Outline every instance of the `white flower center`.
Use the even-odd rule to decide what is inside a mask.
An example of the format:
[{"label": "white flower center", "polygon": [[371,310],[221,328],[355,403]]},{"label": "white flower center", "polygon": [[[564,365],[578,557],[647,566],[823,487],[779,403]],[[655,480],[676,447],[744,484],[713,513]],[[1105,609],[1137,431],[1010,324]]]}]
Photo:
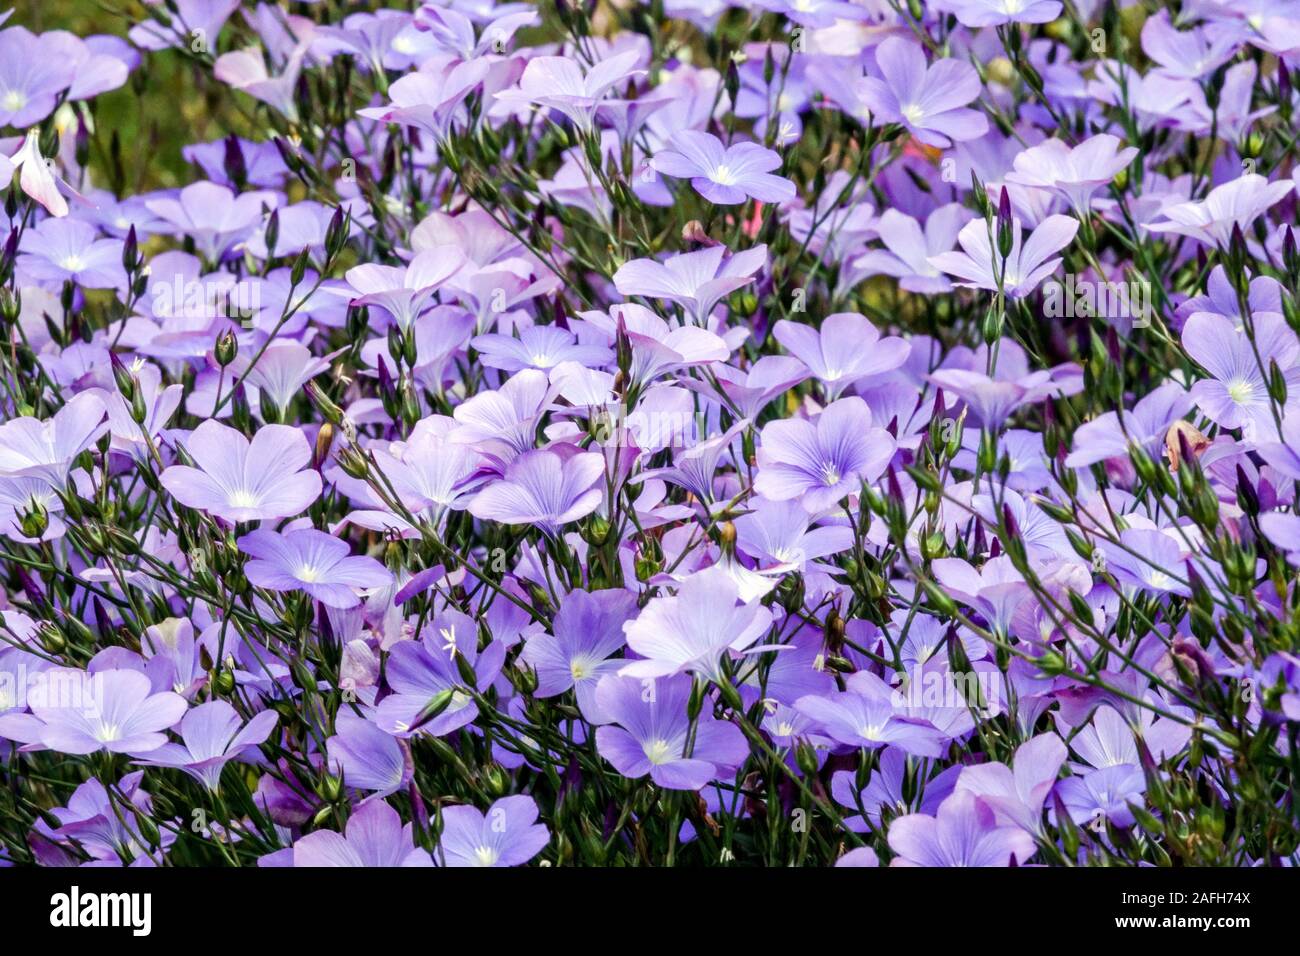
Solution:
[{"label": "white flower center", "polygon": [[921,106],[917,104],[909,104],[902,107],[900,111],[905,120],[912,125],[918,125],[924,118],[924,112]]},{"label": "white flower center", "polygon": [[662,739],[657,739],[643,746],[643,751],[652,764],[661,765],[673,759],[672,748],[668,742]]},{"label": "white flower center", "polygon": [[69,272],[77,272],[84,268],[84,262],[80,256],[73,254],[63,258],[60,263],[61,268]]},{"label": "white flower center", "polygon": [[121,727],[116,724],[101,724],[97,730],[96,737],[99,741],[106,743],[121,739]]},{"label": "white flower center", "polygon": [[27,99],[21,91],[11,90],[5,96],[3,100],[3,107],[5,111],[15,113],[23,109],[27,103]]},{"label": "white flower center", "polygon": [[1250,382],[1243,379],[1236,379],[1228,383],[1227,390],[1229,397],[1235,402],[1239,404],[1243,404],[1251,402],[1254,396],[1254,386]]},{"label": "white flower center", "polygon": [[735,184],[737,180],[736,175],[727,165],[723,164],[716,167],[712,178],[717,184],[729,186]]},{"label": "white flower center", "polygon": [[258,506],[259,502],[257,497],[250,491],[241,489],[232,493],[229,497],[229,503],[231,507],[238,508],[254,508]]},{"label": "white flower center", "polygon": [[499,858],[499,852],[492,848],[481,845],[475,849],[475,855],[480,865],[487,867],[493,866]]},{"label": "white flower center", "polygon": [[296,575],[299,579],[307,583],[314,583],[319,579],[320,573],[319,569],[309,565],[303,565],[297,570]]},{"label": "white flower center", "polygon": [[883,730],[883,722],[876,724],[866,724],[859,728],[858,732],[861,737],[868,740],[878,740]]},{"label": "white flower center", "polygon": [[832,463],[828,463],[823,466],[823,475],[824,481],[827,486],[834,486],[839,483],[842,477],[837,467]]}]

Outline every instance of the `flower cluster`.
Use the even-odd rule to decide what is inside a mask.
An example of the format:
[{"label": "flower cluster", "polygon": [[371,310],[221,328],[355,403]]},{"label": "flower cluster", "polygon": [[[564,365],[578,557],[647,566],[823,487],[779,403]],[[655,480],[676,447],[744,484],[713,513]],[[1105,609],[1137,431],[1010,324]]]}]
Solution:
[{"label": "flower cluster", "polygon": [[[461,866],[576,865],[1293,865],[1300,862],[1300,257],[1297,240],[1300,13],[1293,4],[1210,0],[1168,9],[1095,0],[665,0],[426,0],[422,3],[146,0],[90,36],[0,24],[0,865]],[[179,157],[151,155],[141,95],[175,79],[184,139]]]}]

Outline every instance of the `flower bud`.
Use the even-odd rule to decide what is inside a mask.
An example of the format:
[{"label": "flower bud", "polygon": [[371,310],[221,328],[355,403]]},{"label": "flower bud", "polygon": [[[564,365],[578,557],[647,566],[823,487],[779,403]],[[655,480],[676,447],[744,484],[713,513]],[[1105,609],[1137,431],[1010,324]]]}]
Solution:
[{"label": "flower bud", "polygon": [[214,357],[221,368],[226,368],[234,361],[238,352],[238,341],[231,330],[227,329],[217,340],[214,347]]},{"label": "flower bud", "polygon": [[40,539],[49,527],[48,511],[42,504],[32,499],[27,510],[24,511],[20,520],[20,527],[24,536],[33,539]]},{"label": "flower bud", "polygon": [[1014,229],[1011,204],[1008,190],[1004,185],[1001,189],[997,213],[996,231],[998,252],[1004,261],[1014,249]]}]

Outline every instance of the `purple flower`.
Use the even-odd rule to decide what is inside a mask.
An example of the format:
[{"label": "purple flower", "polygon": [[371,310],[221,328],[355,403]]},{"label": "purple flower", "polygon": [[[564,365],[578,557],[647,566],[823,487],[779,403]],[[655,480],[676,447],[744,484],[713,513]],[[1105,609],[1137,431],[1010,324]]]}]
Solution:
[{"label": "purple flower", "polygon": [[935,7],[951,11],[964,26],[975,28],[1001,25],[1009,23],[1029,23],[1034,24],[1049,23],[1060,16],[1063,6],[1058,0],[946,0]]},{"label": "purple flower", "polygon": [[967,792],[954,792],[939,807],[935,815],[911,814],[896,819],[889,827],[887,842],[896,855],[891,866],[968,867],[1000,867],[1024,863],[1037,851],[1033,838],[1021,828],[998,825],[995,811],[985,800]]},{"label": "purple flower", "polygon": [[347,543],[331,535],[312,529],[300,529],[279,533],[263,528],[238,538],[238,547],[254,559],[245,563],[244,572],[251,585],[274,591],[303,591],[327,606],[338,608],[349,608],[361,603],[355,589],[380,588],[392,585],[392,574],[379,562],[367,556],[352,556]]},{"label": "purple flower", "polygon": [[785,419],[772,422],[763,428],[757,457],[759,469],[753,488],[760,494],[774,500],[799,499],[806,509],[814,513],[830,508],[838,501],[859,491],[861,482],[872,482],[882,474],[896,451],[895,441],[883,428],[873,427],[871,411],[861,398],[849,397],[832,403],[813,420]]},{"label": "purple flower", "polygon": [[[854,273],[863,277],[878,274],[890,275],[899,279],[899,287],[907,291],[925,294],[945,293],[951,290],[952,284],[932,262],[931,258],[951,250],[963,224],[971,218],[971,212],[958,203],[950,203],[933,211],[925,222],[924,233],[916,219],[891,208],[882,213],[879,222],[880,238],[887,250],[871,250],[851,263]],[[837,347],[843,348],[842,340]]]},{"label": "purple flower", "polygon": [[930,262],[942,271],[966,280],[957,284],[997,292],[999,283],[1009,297],[1021,298],[1029,294],[1061,264],[1061,258],[1048,259],[1072,242],[1080,226],[1077,220],[1061,215],[1052,215],[1043,220],[1022,246],[1022,226],[1019,218],[1013,219],[1013,246],[1005,261],[994,249],[991,242],[989,224],[981,218],[972,219],[957,235],[962,251],[944,252],[930,258]]},{"label": "purple flower", "polygon": [[1191,592],[1183,581],[1186,577],[1183,567],[1186,554],[1176,533],[1142,528],[1126,528],[1120,534],[1120,541],[1117,546],[1102,541],[1102,549],[1106,556],[1108,569],[1112,571],[1121,583],[1155,594],[1171,593],[1186,596]]},{"label": "purple flower", "polygon": [[175,198],[163,197],[148,200],[146,204],[150,212],[177,230],[193,238],[200,252],[209,260],[218,260],[238,240],[250,234],[261,220],[263,205],[278,206],[278,194],[271,192],[250,192],[237,195],[226,187],[208,182],[198,182],[183,188]]},{"label": "purple flower", "polygon": [[717,302],[734,291],[755,281],[755,274],[767,262],[767,246],[761,245],[730,256],[724,263],[724,246],[715,246],[671,257],[662,263],[649,259],[637,259],[626,263],[612,276],[618,292],[625,296],[638,295],[675,302],[682,305],[696,325],[705,325]]},{"label": "purple flower", "polygon": [[1037,189],[1055,192],[1064,198],[1076,213],[1083,216],[1090,210],[1093,195],[1130,164],[1139,151],[1134,147],[1120,148],[1120,139],[1109,134],[1098,134],[1072,147],[1061,140],[1053,138],[1021,152],[1016,156],[1014,171],[1007,174],[1006,181]]},{"label": "purple flower", "polygon": [[114,289],[124,285],[126,276],[121,264],[123,243],[116,239],[99,239],[93,226],[85,222],[69,219],[49,219],[24,234],[20,249],[22,253],[18,261],[19,268],[27,275],[40,282],[59,283],[71,280],[89,289]]},{"label": "purple flower", "polygon": [[932,567],[935,578],[949,596],[978,610],[995,632],[1004,634],[1017,608],[1032,596],[1028,586],[1007,555],[1001,555],[986,562],[978,570],[963,560],[956,558],[944,558],[933,560]]},{"label": "purple flower", "polygon": [[410,751],[399,739],[383,731],[370,721],[344,710],[336,719],[336,734],[326,741],[329,769],[340,774],[346,786],[374,792],[369,799],[377,799],[400,790],[410,782],[414,769]]},{"label": "purple flower", "polygon": [[536,822],[539,812],[534,799],[523,794],[498,799],[485,814],[471,806],[449,806],[442,811],[443,827],[435,857],[440,865],[451,867],[511,867],[525,864],[542,851],[550,840],[550,834],[545,825]]},{"label": "purple flower", "polygon": [[356,294],[352,299],[353,305],[373,305],[383,309],[404,332],[408,330],[437,290],[465,265],[464,253],[453,247],[440,247],[419,252],[405,267],[365,264],[353,267],[346,274],[346,280]]},{"label": "purple flower", "polygon": [[478,335],[469,344],[481,353],[484,365],[510,372],[526,368],[548,371],[565,362],[574,362],[590,367],[607,364],[613,355],[603,346],[577,343],[573,333],[555,326],[533,325],[520,329],[518,337],[496,334]]},{"label": "purple flower", "polygon": [[1268,539],[1287,554],[1287,559],[1294,567],[1300,567],[1300,517],[1285,510],[1278,510],[1259,515],[1260,529]]},{"label": "purple flower", "polygon": [[[82,850],[91,857],[90,866],[122,866],[124,859],[135,865],[152,865],[149,855],[152,842],[144,833],[144,823],[153,813],[152,798],[141,786],[145,772],[138,771],[123,776],[115,785],[116,795],[110,796],[103,783],[93,777],[77,787],[64,807],[54,807],[48,813],[59,825],[51,826],[45,818],[37,819],[31,833],[30,843],[38,862],[48,866],[78,866],[83,862]],[[161,848],[165,851],[176,839],[174,826],[157,827]]]},{"label": "purple flower", "polygon": [[819,559],[851,549],[853,545],[853,532],[845,526],[831,525],[810,529],[812,519],[807,509],[796,500],[774,501],[760,498],[754,502],[752,512],[735,520],[738,550],[758,560],[760,569],[775,566],[774,570],[793,570],[804,573],[810,569],[838,573],[834,566],[818,563]]},{"label": "purple flower", "polygon": [[366,108],[358,111],[359,115],[382,122],[398,123],[419,128],[429,133],[438,142],[445,141],[451,133],[453,124],[463,123],[466,114],[465,99],[484,79],[489,67],[485,58],[478,57],[462,62],[447,62],[440,68],[423,69],[405,75],[393,82],[388,91],[391,102],[385,106]]},{"label": "purple flower", "polygon": [[419,732],[443,737],[472,722],[478,715],[478,706],[465,689],[465,680],[461,674],[461,661],[472,670],[476,678],[476,690],[486,690],[499,674],[505,655],[505,646],[499,641],[492,642],[480,653],[478,649],[478,628],[472,618],[454,611],[447,611],[425,624],[425,634],[421,640],[401,640],[390,652],[385,671],[386,680],[394,693],[381,700],[374,714],[375,724],[390,734],[407,738]]},{"label": "purple flower", "polygon": [[979,138],[987,132],[988,125],[984,115],[965,106],[980,95],[981,87],[978,75],[972,67],[955,59],[942,59],[928,67],[921,46],[897,37],[889,37],[876,48],[876,60],[883,78],[866,77],[862,85],[861,96],[873,114],[875,123],[901,123],[915,138],[928,145],[946,149],[952,142]]},{"label": "purple flower", "polygon": [[991,430],[997,430],[1016,409],[1054,394],[1059,394],[1059,388],[1048,371],[1039,371],[1015,381],[992,378],[980,372],[954,368],[938,370],[929,376],[931,382],[966,402],[978,423]]},{"label": "purple flower", "polygon": [[686,676],[643,680],[609,674],[601,680],[596,689],[596,705],[612,723],[596,728],[597,751],[623,776],[634,779],[648,775],[655,784],[671,790],[697,790],[743,763],[750,753],[744,734],[729,722],[714,719],[704,711],[696,721],[693,746],[688,756],[686,750],[691,724],[686,710],[693,683]]},{"label": "purple flower", "polygon": [[282,418],[290,404],[308,381],[329,369],[331,356],[321,358],[315,357],[307,347],[296,341],[275,339],[263,350],[254,363],[251,357],[237,356],[231,367],[234,375],[244,375],[246,384],[254,386],[259,390],[259,399],[268,404],[259,406],[265,415],[269,413],[268,405],[275,409]]},{"label": "purple flower", "polygon": [[835,867],[876,867],[880,864],[878,857],[874,850],[869,847],[858,847],[844,854],[835,861]]},{"label": "purple flower", "polygon": [[[744,371],[728,366],[716,366],[713,370],[722,392],[743,419],[753,419],[772,401],[806,379],[809,373],[803,362],[793,357],[766,355],[755,362]],[[683,384],[705,394],[704,385],[691,378]]]},{"label": "purple flower", "polygon": [[873,750],[889,744],[915,756],[938,757],[943,749],[943,736],[934,726],[924,720],[896,713],[892,701],[885,695],[862,693],[855,689],[801,697],[795,703],[795,710],[815,721],[821,733],[842,745]]},{"label": "purple flower", "polygon": [[227,20],[240,7],[240,0],[176,0],[175,12],[167,23],[148,18],[130,29],[129,34],[130,41],[144,50],[161,50],[181,45],[189,46],[198,35],[208,38],[213,45]]},{"label": "purple flower", "polygon": [[0,127],[11,126],[19,130],[36,125],[53,111],[59,96],[73,81],[72,64],[64,57],[50,55],[53,51],[43,48],[42,39],[19,25],[0,32]]},{"label": "purple flower", "polygon": [[1153,455],[1158,454],[1170,427],[1191,409],[1192,398],[1183,387],[1175,383],[1169,383],[1156,389],[1138,401],[1131,411],[1107,412],[1081,425],[1074,433],[1072,449],[1065,462],[1068,467],[1081,468],[1109,459],[1127,459],[1131,445],[1138,447]]},{"label": "purple flower", "polygon": [[106,429],[104,401],[92,392],[84,392],[73,397],[47,421],[25,416],[11,419],[0,426],[0,475],[36,477],[57,488],[63,488],[74,460],[97,441]]},{"label": "purple flower", "polygon": [[230,704],[222,700],[214,700],[189,710],[181,720],[180,729],[183,744],[167,743],[158,748],[146,750],[147,759],[137,759],[137,763],[146,766],[169,767],[182,770],[200,781],[209,791],[218,791],[222,769],[230,760],[238,758],[242,751],[264,742],[269,736],[277,721],[277,713],[269,710],[258,713],[245,723]]},{"label": "purple flower", "polygon": [[685,488],[703,501],[711,505],[715,504],[714,483],[719,465],[725,455],[734,454],[733,446],[738,436],[747,430],[751,423],[747,420],[742,420],[732,425],[727,431],[687,447],[676,454],[671,467],[644,470],[639,477],[643,480],[662,479]]},{"label": "purple flower", "polygon": [[904,339],[892,336],[881,338],[879,330],[863,316],[857,313],[835,313],[825,317],[819,330],[802,323],[783,319],[776,323],[773,333],[777,341],[806,366],[811,375],[827,386],[827,395],[832,399],[837,398],[845,388],[862,379],[892,371],[903,365],[910,355],[910,347]]},{"label": "purple flower", "polygon": [[577,62],[565,56],[538,56],[530,59],[519,81],[519,89],[497,93],[498,99],[521,104],[534,104],[563,113],[583,130],[591,130],[596,107],[610,90],[630,77],[644,74],[645,70],[636,67],[642,55],[639,51],[630,50],[609,57],[594,64],[585,74]]},{"label": "purple flower", "polygon": [[554,697],[573,688],[580,709],[586,719],[594,723],[604,722],[595,705],[595,689],[601,677],[616,671],[624,661],[610,657],[625,645],[624,624],[634,617],[636,609],[635,596],[629,592],[612,590],[589,592],[576,590],[565,597],[553,622],[553,634],[539,633],[528,640],[521,656],[536,672],[538,680],[535,696],[542,698]]},{"label": "purple flower", "polygon": [[144,461],[150,454],[149,443],[153,442],[156,447],[161,433],[177,410],[184,391],[183,384],[174,384],[163,387],[161,373],[156,366],[142,363],[134,373],[134,386],[145,414],[142,422],[136,423],[132,410],[132,403],[127,402],[121,392],[116,390],[106,393],[105,399],[112,438],[111,450],[128,456],[137,461]]},{"label": "purple flower", "polygon": [[[1279,712],[1287,721],[1300,722],[1300,659],[1288,652],[1277,651],[1267,657],[1255,675],[1255,684],[1260,694],[1267,698],[1262,702],[1269,711]],[[1296,521],[1300,523],[1300,517],[1291,515]]]},{"label": "purple flower", "polygon": [[726,147],[712,134],[695,130],[683,130],[674,134],[671,140],[672,149],[658,152],[650,163],[657,172],[678,178],[689,178],[694,189],[707,200],[718,205],[733,205],[743,203],[748,197],[766,203],[786,203],[795,197],[795,187],[791,181],[770,174],[771,170],[780,168],[782,161],[778,154],[755,143],[743,142]]},{"label": "purple flower", "polygon": [[284,425],[264,425],[250,442],[243,434],[210,418],[198,426],[184,444],[198,468],[175,464],[164,471],[159,479],[167,490],[181,505],[206,511],[232,523],[289,517],[300,513],[319,497],[322,487],[320,475],[314,470],[300,470],[311,460],[311,449],[300,430]]},{"label": "purple flower", "polygon": [[1081,776],[1070,777],[1057,784],[1056,791],[1075,824],[1097,824],[1104,818],[1121,828],[1131,827],[1135,820],[1130,804],[1143,805],[1146,785],[1144,774],[1139,766],[1126,764],[1105,767]]},{"label": "purple flower", "polygon": [[1002,763],[992,762],[963,768],[956,782],[956,791],[970,793],[982,799],[993,811],[1000,824],[1015,826],[1036,837],[1044,833],[1042,810],[1068,753],[1064,744],[1055,734],[1041,734],[1017,748],[1011,769]]},{"label": "purple flower", "polygon": [[1289,395],[1295,395],[1300,387],[1300,342],[1280,314],[1258,313],[1254,320],[1254,335],[1250,336],[1227,318],[1211,313],[1196,313],[1189,318],[1183,328],[1182,341],[1187,354],[1208,371],[1211,377],[1197,382],[1192,386],[1191,395],[1197,406],[1206,416],[1224,428],[1245,428],[1247,438],[1273,438],[1277,435],[1268,386],[1271,362],[1277,362],[1287,382]]},{"label": "purple flower", "polygon": [[296,867],[415,867],[434,866],[428,852],[414,845],[411,824],[403,826],[397,811],[382,800],[374,800],[357,808],[347,822],[344,835],[328,830],[318,830],[297,840],[285,861],[263,858],[259,865],[290,865]]},{"label": "purple flower", "polygon": [[1177,30],[1172,24],[1169,10],[1161,9],[1145,20],[1141,33],[1141,43],[1143,50],[1165,75],[1181,79],[1197,80],[1232,59],[1240,45],[1240,35],[1222,24],[1199,26],[1189,30]]},{"label": "purple flower", "polygon": [[1269,183],[1262,175],[1248,173],[1212,189],[1203,201],[1191,201],[1165,207],[1159,212],[1165,221],[1145,224],[1148,230],[1183,235],[1223,249],[1228,247],[1235,226],[1248,234],[1253,223],[1270,208],[1291,193],[1295,184],[1287,179]]},{"label": "purple flower", "polygon": [[551,536],[558,535],[560,528],[595,511],[604,497],[602,483],[605,473],[605,457],[595,452],[580,452],[570,446],[568,452],[547,449],[527,452],[510,463],[503,478],[489,484],[470,501],[467,509],[476,517],[511,524],[527,524],[536,526]]},{"label": "purple flower", "polygon": [[301,44],[289,56],[276,76],[269,72],[262,51],[255,47],[225,53],[218,57],[213,65],[213,76],[229,86],[273,107],[292,123],[299,120],[295,92],[307,48],[306,44]]},{"label": "purple flower", "polygon": [[784,15],[795,22],[810,27],[832,27],[840,20],[865,20],[869,18],[869,12],[863,7],[845,0],[758,0],[758,5],[763,8]]},{"label": "purple flower", "polygon": [[932,814],[952,791],[961,769],[957,767],[949,768],[927,782],[909,787],[908,758],[904,751],[896,747],[887,747],[879,751],[879,761],[865,788],[856,790],[856,771],[838,771],[832,776],[831,793],[836,802],[855,811],[860,807],[865,810],[865,817],[856,814],[845,819],[846,826],[856,832],[866,832],[869,826],[880,830],[886,812],[897,813],[916,807],[921,813]]},{"label": "purple flower", "polygon": [[[447,512],[464,510],[482,482],[478,473],[480,457],[471,447],[451,441],[449,437],[455,427],[454,420],[433,416],[419,422],[406,442],[393,442],[385,449],[372,450],[378,470],[395,492],[399,501],[417,518],[427,518],[436,526],[440,525]],[[378,507],[350,512],[345,520],[375,531],[397,533],[407,537],[417,537],[421,532],[375,495],[367,483],[346,479],[348,495]]]},{"label": "purple flower", "polygon": [[29,749],[48,749],[75,756],[103,751],[135,754],[155,751],[168,742],[162,731],[172,727],[186,711],[186,700],[173,692],[153,693],[149,678],[136,670],[110,669],[92,673],[72,668],[51,668],[40,674],[45,693],[29,696],[31,715],[10,713],[0,718],[0,735],[29,745]]},{"label": "purple flower", "polygon": [[637,618],[624,624],[628,645],[644,659],[625,663],[619,673],[626,676],[652,678],[689,672],[710,680],[722,682],[721,660],[730,653],[761,653],[772,648],[752,646],[766,633],[772,622],[772,612],[758,603],[738,604],[739,592],[737,585],[721,566],[713,566],[684,580],[675,596],[659,597],[650,601]]}]

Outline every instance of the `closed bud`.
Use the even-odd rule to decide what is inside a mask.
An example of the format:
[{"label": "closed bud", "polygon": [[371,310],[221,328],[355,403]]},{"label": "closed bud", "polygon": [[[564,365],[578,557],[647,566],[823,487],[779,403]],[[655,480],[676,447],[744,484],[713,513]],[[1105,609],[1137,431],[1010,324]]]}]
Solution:
[{"label": "closed bud", "polygon": [[327,229],[325,247],[327,260],[332,260],[340,254],[347,240],[350,229],[350,213],[345,213],[343,206],[337,206]]},{"label": "closed bud", "polygon": [[349,446],[336,454],[336,461],[347,476],[359,480],[364,480],[369,476],[370,466],[367,458],[356,446]]},{"label": "closed bud", "polygon": [[217,339],[214,348],[214,357],[220,367],[227,368],[234,360],[238,353],[238,342],[232,331],[228,329]]},{"label": "closed bud", "polygon": [[333,444],[335,429],[334,425],[327,421],[320,428],[317,435],[313,451],[312,468],[318,471],[328,459],[328,456]]},{"label": "closed bud", "polygon": [[[1014,229],[1011,204],[1008,190],[1004,185],[1001,190],[997,212],[996,234],[998,252],[1004,260],[1010,255],[1014,247]],[[1019,35],[1018,31],[1012,31],[1015,35]]]},{"label": "closed bud", "polygon": [[129,228],[128,234],[124,242],[122,259],[124,270],[128,273],[134,272],[138,265],[138,241],[135,226],[133,223]]},{"label": "closed bud", "polygon": [[266,247],[268,258],[274,258],[280,230],[279,208],[272,210],[265,227],[264,236],[264,243]]},{"label": "closed bud", "polygon": [[818,771],[818,762],[815,749],[808,742],[800,741],[796,749],[796,762],[801,772],[810,777],[816,775]]},{"label": "closed bud", "polygon": [[48,621],[41,621],[37,627],[37,638],[43,649],[51,655],[60,655],[66,648],[66,641],[62,633],[57,626]]},{"label": "closed bud", "polygon": [[110,351],[109,356],[113,377],[119,392],[126,401],[130,402],[134,396],[136,389],[136,380],[134,376],[116,353]]},{"label": "closed bud", "polygon": [[443,713],[451,705],[455,692],[450,689],[446,689],[433,696],[419,712],[411,725],[410,730],[415,730],[425,725]]},{"label": "closed bud", "polygon": [[581,531],[583,540],[594,547],[599,547],[604,544],[608,537],[610,530],[610,525],[608,520],[602,516],[594,514],[583,525]]},{"label": "closed bud", "polygon": [[316,792],[325,802],[333,804],[339,800],[343,792],[343,781],[341,777],[331,773],[325,773],[316,785]]},{"label": "closed bud", "polygon": [[316,381],[310,379],[304,386],[304,390],[314,405],[318,408],[328,424],[335,426],[341,425],[344,417],[344,412],[338,405],[334,403]]},{"label": "closed bud", "polygon": [[957,612],[957,606],[951,597],[946,594],[939,585],[927,578],[921,576],[919,580],[930,604],[937,614],[943,617],[953,617]]},{"label": "closed bud", "polygon": [[507,795],[510,791],[511,781],[509,775],[501,765],[494,762],[484,769],[482,776],[483,789],[491,799],[498,799]]},{"label": "closed bud", "polygon": [[983,319],[981,328],[982,338],[985,344],[991,346],[1001,338],[1004,321],[1004,313],[994,304],[987,310]]}]

